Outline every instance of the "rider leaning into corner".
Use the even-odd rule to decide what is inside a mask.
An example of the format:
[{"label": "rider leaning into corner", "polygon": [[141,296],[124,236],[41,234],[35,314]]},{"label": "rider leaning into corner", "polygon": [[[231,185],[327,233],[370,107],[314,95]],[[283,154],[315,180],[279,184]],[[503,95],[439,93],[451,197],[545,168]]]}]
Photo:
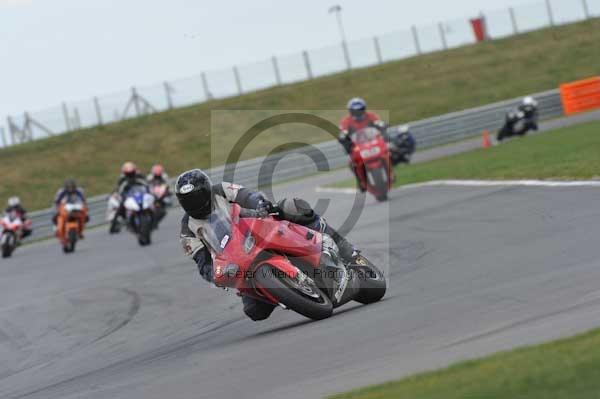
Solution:
[{"label": "rider leaning into corner", "polygon": [[523,113],[526,120],[528,124],[528,127],[536,131],[538,130],[538,103],[532,96],[526,96],[522,101],[522,103],[518,106],[518,110]]},{"label": "rider leaning into corner", "polygon": [[[347,107],[349,114],[341,120],[339,127],[340,131],[338,140],[348,154],[351,154],[354,145],[350,137],[353,132],[370,127],[376,127],[387,141],[388,137],[386,133],[387,125],[376,113],[367,110],[367,105],[364,99],[356,97],[349,100]],[[365,190],[361,183],[356,170],[352,166],[352,170],[356,178],[358,187],[364,192]]]},{"label": "rider leaning into corner", "polygon": [[16,196],[8,198],[7,208],[5,209],[5,213],[15,212],[21,220],[23,224],[22,233],[22,238],[26,238],[32,234],[32,230],[31,226],[33,222],[27,218],[27,212],[25,208],[21,205],[20,198]]},{"label": "rider leaning into corner", "polygon": [[[237,203],[243,208],[257,210],[267,214],[276,209],[279,211],[278,218],[302,225],[331,236],[338,246],[342,259],[346,262],[351,262],[359,256],[359,252],[343,237],[325,222],[324,218],[315,213],[306,201],[297,198],[291,199],[283,199],[279,201],[276,207],[261,193],[236,184],[225,182],[213,185],[207,174],[198,168],[183,173],[178,177],[175,186],[176,195],[185,213],[182,222],[180,238],[185,254],[193,258],[197,265],[200,275],[209,282],[213,282],[212,257],[210,251],[204,243],[203,229],[212,212],[218,209],[228,209],[231,203]],[[276,306],[244,296],[242,300],[244,313],[255,322],[268,318]]]}]

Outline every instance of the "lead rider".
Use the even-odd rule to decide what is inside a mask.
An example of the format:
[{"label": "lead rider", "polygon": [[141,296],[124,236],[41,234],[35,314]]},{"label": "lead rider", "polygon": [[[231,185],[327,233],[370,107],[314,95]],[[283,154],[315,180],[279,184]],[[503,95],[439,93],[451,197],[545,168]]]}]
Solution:
[{"label": "lead rider", "polygon": [[[306,201],[297,198],[280,200],[276,207],[260,192],[251,190],[240,185],[225,182],[213,185],[208,175],[198,168],[182,173],[177,179],[175,186],[176,195],[185,213],[182,222],[180,239],[185,253],[193,258],[197,265],[200,275],[209,282],[213,282],[212,257],[208,247],[204,243],[203,232],[211,214],[218,209],[229,211],[231,203],[237,203],[243,208],[257,210],[266,214],[278,211],[278,218],[302,225],[317,231],[327,234],[332,237],[338,246],[342,260],[347,263],[351,262],[360,254],[349,242],[325,222],[324,218],[315,213]],[[244,296],[242,300],[245,314],[254,321],[259,321],[268,318],[276,306]]]}]

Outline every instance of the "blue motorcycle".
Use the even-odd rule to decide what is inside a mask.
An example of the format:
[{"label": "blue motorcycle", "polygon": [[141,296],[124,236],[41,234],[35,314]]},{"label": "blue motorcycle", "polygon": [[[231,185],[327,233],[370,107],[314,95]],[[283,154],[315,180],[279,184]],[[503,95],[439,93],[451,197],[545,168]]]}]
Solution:
[{"label": "blue motorcycle", "polygon": [[126,193],[124,204],[128,229],[137,236],[139,244],[143,246],[151,245],[151,235],[154,224],[154,196],[144,187],[135,187]]}]

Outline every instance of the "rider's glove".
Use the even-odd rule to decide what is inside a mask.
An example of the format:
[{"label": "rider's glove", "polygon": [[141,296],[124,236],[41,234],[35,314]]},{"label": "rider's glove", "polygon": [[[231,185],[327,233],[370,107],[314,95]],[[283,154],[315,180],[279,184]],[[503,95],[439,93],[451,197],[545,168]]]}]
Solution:
[{"label": "rider's glove", "polygon": [[369,125],[372,127],[374,127],[380,130],[386,129],[388,127],[387,123],[381,120],[377,120],[377,121],[370,122]]},{"label": "rider's glove", "polygon": [[277,212],[276,208],[272,203],[272,202],[266,199],[261,199],[256,208],[257,212],[261,215],[267,216],[272,213],[276,213]]}]

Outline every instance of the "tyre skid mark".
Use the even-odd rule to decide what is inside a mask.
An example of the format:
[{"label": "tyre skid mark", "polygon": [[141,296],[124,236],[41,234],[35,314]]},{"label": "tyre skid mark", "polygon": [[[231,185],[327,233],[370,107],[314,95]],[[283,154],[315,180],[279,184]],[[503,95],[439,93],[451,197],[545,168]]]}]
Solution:
[{"label": "tyre skid mark", "polygon": [[125,288],[120,290],[131,297],[131,303],[128,311],[125,318],[121,322],[114,326],[108,329],[90,343],[89,346],[101,340],[118,331],[124,327],[131,322],[131,321],[139,311],[141,306],[141,302],[140,295],[136,292],[129,289]]},{"label": "tyre skid mark", "polygon": [[204,336],[245,319],[245,317],[238,317],[221,323],[200,333],[176,343],[164,345],[150,352],[131,357],[94,370],[89,371],[25,393],[8,396],[12,399],[19,399],[33,397],[45,397],[49,396],[44,392],[61,390],[62,393],[84,392],[89,386],[90,379],[93,379],[95,384],[102,384],[99,380],[103,378],[113,380],[114,375],[118,375],[121,370],[130,369],[135,366],[147,365],[157,361],[164,360],[171,356],[190,353],[193,346],[204,339]]}]

